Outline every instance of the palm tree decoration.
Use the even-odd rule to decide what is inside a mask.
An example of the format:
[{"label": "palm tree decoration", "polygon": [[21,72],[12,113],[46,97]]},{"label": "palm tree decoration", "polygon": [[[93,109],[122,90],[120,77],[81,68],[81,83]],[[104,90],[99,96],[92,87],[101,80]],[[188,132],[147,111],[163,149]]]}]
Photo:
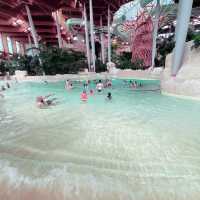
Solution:
[{"label": "palm tree decoration", "polygon": [[128,3],[123,6],[115,13],[113,23],[113,27],[114,33],[120,36],[124,40],[128,41],[132,46],[132,62],[134,62],[138,59],[143,60],[145,67],[149,67],[154,65],[154,60],[156,52],[156,41],[158,29],[160,27],[168,21],[168,17],[167,17],[170,13],[174,13],[175,7],[172,0],[169,4],[169,0],[137,0]]}]

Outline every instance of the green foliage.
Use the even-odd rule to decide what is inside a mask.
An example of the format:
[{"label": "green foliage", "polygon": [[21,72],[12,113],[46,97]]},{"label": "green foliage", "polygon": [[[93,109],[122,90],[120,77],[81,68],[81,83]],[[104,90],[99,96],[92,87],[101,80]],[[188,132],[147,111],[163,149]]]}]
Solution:
[{"label": "green foliage", "polygon": [[[158,55],[155,60],[155,63],[156,67],[164,66],[165,64],[165,60],[167,55],[171,53],[172,53],[173,50],[175,46],[174,37],[175,36],[172,36],[167,39],[165,39],[157,45],[157,55]],[[188,31],[186,40],[187,42],[192,40],[194,36],[194,32],[190,29]]]},{"label": "green foliage", "polygon": [[133,69],[131,70],[145,69],[144,65],[142,60],[139,59],[134,62],[131,61],[132,54],[130,53],[128,53],[124,52],[123,54],[118,56],[119,55],[114,54],[112,60],[113,58],[113,61],[116,65],[117,68],[124,69]]},{"label": "green foliage", "polygon": [[42,75],[43,71],[41,66],[39,62],[39,59],[36,55],[35,57],[24,55],[15,55],[9,60],[4,61],[6,70],[7,71],[12,75],[14,74],[16,70],[27,71],[28,75]]},{"label": "green foliage", "polygon": [[79,52],[75,52],[71,50],[60,49],[56,47],[53,47],[41,46],[39,51],[38,49],[39,55],[31,56],[23,55],[25,56],[14,55],[11,59],[3,61],[0,64],[0,71],[5,74],[5,71],[9,71],[10,75],[14,74],[15,70],[26,70],[29,76],[30,75],[42,75],[44,71],[46,75],[64,74],[71,73],[77,73],[87,67],[86,59],[85,58],[84,54]]},{"label": "green foliage", "polygon": [[5,63],[6,62],[2,60],[0,63],[0,75],[4,75],[2,76],[6,75],[6,71],[7,71]]},{"label": "green foliage", "polygon": [[194,36],[193,39],[193,44],[192,48],[195,48],[196,49],[200,47],[200,34],[198,34]]},{"label": "green foliage", "polygon": [[62,74],[73,73],[77,73],[82,69],[86,68],[87,64],[86,66],[85,58],[84,54],[83,54],[79,52],[69,51],[55,47],[43,47],[45,48],[41,49],[40,55],[39,55],[42,62],[42,66],[45,73],[45,74],[49,75]]},{"label": "green foliage", "polygon": [[156,57],[155,62],[156,67],[166,66],[165,65],[166,56],[172,52],[175,46],[175,43],[172,37],[171,39],[165,40],[161,43],[158,45],[157,50],[157,55],[160,55]]},{"label": "green foliage", "polygon": [[104,72],[108,69],[107,68],[106,64],[104,64],[99,60],[97,60],[96,65],[96,72],[99,73]]},{"label": "green foliage", "polygon": [[194,32],[190,29],[189,28],[187,35],[186,42],[188,42],[192,40],[193,40],[193,39],[195,36]]}]

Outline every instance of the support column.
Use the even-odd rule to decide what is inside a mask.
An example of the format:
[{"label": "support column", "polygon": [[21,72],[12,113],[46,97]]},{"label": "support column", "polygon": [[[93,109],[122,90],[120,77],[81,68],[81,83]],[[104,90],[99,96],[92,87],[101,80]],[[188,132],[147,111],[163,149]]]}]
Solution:
[{"label": "support column", "polygon": [[89,4],[90,18],[90,32],[91,38],[92,54],[92,61],[93,69],[94,73],[96,71],[95,68],[95,63],[96,59],[95,52],[95,48],[94,33],[94,29],[93,14],[93,9],[92,0],[89,0]]},{"label": "support column", "polygon": [[57,10],[55,13],[55,17],[56,21],[55,19],[56,23],[57,33],[58,40],[59,48],[62,48],[62,40],[60,27],[58,15],[59,14]]},{"label": "support column", "polygon": [[20,51],[21,55],[24,55],[25,54],[24,45],[23,43],[20,43]]},{"label": "support column", "polygon": [[110,24],[110,6],[108,6],[108,28],[107,26],[108,30],[108,62],[111,62],[111,39]]},{"label": "support column", "polygon": [[104,35],[102,31],[103,31],[103,25],[102,21],[102,17],[101,15],[100,22],[101,32],[100,36],[101,42],[101,55],[102,63],[105,64],[105,54],[104,39]]},{"label": "support column", "polygon": [[34,56],[34,52],[31,39],[30,34],[28,34],[28,35],[29,48],[31,48],[32,56]]},{"label": "support column", "polygon": [[161,6],[160,8],[160,0],[157,0],[156,10],[155,17],[153,20],[153,29],[154,27],[153,34],[153,38],[152,53],[152,63],[151,67],[154,68],[155,63],[155,59],[157,50],[156,48],[157,40],[158,31],[159,21]]},{"label": "support column", "polygon": [[9,52],[8,48],[7,35],[3,33],[2,32],[2,37],[3,49],[5,53],[8,53]]},{"label": "support column", "polygon": [[88,71],[92,70],[90,68],[90,61],[91,61],[90,57],[90,53],[89,40],[88,27],[88,23],[86,10],[85,3],[84,5],[84,14],[83,12],[84,18],[85,32],[85,37],[86,49],[86,53],[88,65]]},{"label": "support column", "polygon": [[28,36],[29,48],[32,48],[32,44],[30,35],[28,33]]},{"label": "support column", "polygon": [[17,52],[16,41],[12,38],[11,37],[12,44],[13,54],[17,54]]},{"label": "support column", "polygon": [[29,7],[27,6],[29,5],[25,5],[25,6],[27,13],[28,18],[30,27],[31,28],[31,32],[34,42],[36,48],[39,48],[38,40],[37,39],[37,35],[34,24],[32,18]]},{"label": "support column", "polygon": [[175,77],[181,66],[184,54],[185,47],[185,43],[187,35],[189,24],[192,8],[193,0],[180,0],[179,2],[179,6],[177,22],[176,30],[175,35],[176,33],[176,41],[175,48],[173,53],[172,70],[172,75]]}]

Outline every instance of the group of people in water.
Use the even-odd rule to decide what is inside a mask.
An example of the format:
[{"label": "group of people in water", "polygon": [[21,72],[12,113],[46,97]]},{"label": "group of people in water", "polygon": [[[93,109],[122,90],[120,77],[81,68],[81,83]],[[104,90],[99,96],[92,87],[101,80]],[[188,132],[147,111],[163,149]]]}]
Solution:
[{"label": "group of people in water", "polygon": [[[111,90],[113,87],[112,80],[108,79],[104,79],[106,80],[87,80],[83,82],[79,81],[78,82],[81,86],[82,84],[83,89],[82,93],[80,95],[80,100],[84,102],[87,102],[89,98],[89,96],[93,96],[95,93],[100,94],[101,94],[103,90],[107,88]],[[36,103],[38,108],[46,108],[50,106],[57,105],[59,102],[57,98],[56,98],[54,94],[50,94],[46,96],[38,96],[36,99]],[[127,86],[132,89],[135,89],[143,86],[140,82],[129,80],[131,81],[125,80],[123,82],[125,86]],[[11,86],[8,81],[4,85],[0,86],[0,98],[4,98],[3,92],[8,89],[12,87]],[[70,81],[72,80],[67,80],[65,83],[65,89],[68,91],[73,89],[74,87],[74,82]],[[105,99],[109,101],[112,100],[112,93],[109,91],[106,96]],[[46,82],[45,80],[45,84],[48,84],[47,80]],[[95,86],[95,87],[93,86],[94,84]]]},{"label": "group of people in water", "polygon": [[[87,101],[88,99],[88,95],[92,96],[93,94],[94,96],[95,90],[95,89],[92,89],[91,86],[91,82],[92,81],[88,80],[83,83],[83,90],[80,96],[80,99],[83,101]],[[104,88],[111,88],[112,86],[112,81],[107,79],[104,82],[101,80],[98,81],[96,80],[93,81],[96,86],[96,91],[99,93],[101,93],[102,92]],[[67,90],[71,90],[73,87],[73,85],[71,81],[69,80],[67,80],[65,86],[65,87]],[[107,96],[107,100],[111,100],[112,98],[111,92],[108,92]]]},{"label": "group of people in water", "polygon": [[[112,85],[112,81],[108,79],[107,79],[103,81],[101,80],[94,80],[92,81],[88,80],[82,83],[80,80],[79,83],[83,85],[83,90],[81,94],[80,95],[80,100],[87,103],[89,96],[93,96],[95,93],[96,91],[99,95],[105,88],[110,88],[111,90]],[[38,96],[36,99],[36,103],[38,108],[46,108],[53,105],[56,105],[58,102],[57,98],[54,97],[54,94],[50,94],[46,96]],[[65,89],[68,91],[73,89],[74,87],[73,83],[71,80],[67,80],[65,83]],[[112,100],[112,96],[111,92],[108,92],[106,98],[106,100]],[[92,82],[96,85],[95,89],[92,88]],[[46,81],[45,84],[48,84]]]},{"label": "group of people in water", "polygon": [[[91,96],[94,95],[95,91],[94,89],[89,89],[89,88],[91,81],[85,81],[87,82],[83,84],[84,88],[82,94],[81,92],[80,98],[82,101],[86,101],[88,100],[88,96],[87,91],[89,91],[89,95]],[[102,82],[102,80],[99,80],[98,83],[95,79],[94,82],[96,85],[96,90],[99,94],[100,93],[102,92],[104,88],[111,88],[112,86],[112,81],[110,80],[105,80],[105,82]],[[108,92],[107,95],[106,100],[110,100],[112,99],[112,95],[111,92]]]},{"label": "group of people in water", "polygon": [[[82,85],[83,89],[82,93],[80,95],[80,100],[84,102],[87,102],[90,96],[92,96],[96,93],[95,92],[98,94],[101,94],[104,89],[109,88],[107,89],[112,89],[112,80],[108,79],[104,80],[88,80],[83,82],[79,81],[78,80],[79,85]],[[38,96],[36,99],[37,107],[40,108],[46,108],[50,106],[55,105],[58,103],[58,99],[53,95],[55,94],[50,94],[46,96]],[[136,89],[143,86],[141,82],[134,81],[130,80],[131,81],[125,80],[123,82],[125,86],[127,86],[132,89]],[[65,89],[68,91],[72,90],[75,86],[74,87],[75,83],[70,80],[66,80],[65,85]],[[111,92],[107,92],[106,99],[106,100],[111,101],[113,97]],[[91,86],[95,84],[95,90],[94,87]],[[45,82],[45,84],[48,84],[48,82]]]},{"label": "group of people in water", "polygon": [[143,86],[141,82],[137,83],[139,82],[135,81],[129,80],[131,81],[124,80],[124,84],[129,86],[130,88],[135,89],[139,88]]}]

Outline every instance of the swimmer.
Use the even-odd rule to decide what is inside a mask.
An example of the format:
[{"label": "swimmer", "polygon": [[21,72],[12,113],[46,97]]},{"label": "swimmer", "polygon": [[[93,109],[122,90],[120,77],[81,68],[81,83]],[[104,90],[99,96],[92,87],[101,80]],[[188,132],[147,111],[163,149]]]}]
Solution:
[{"label": "swimmer", "polygon": [[68,89],[69,81],[70,80],[66,80],[65,85],[65,89]]},{"label": "swimmer", "polygon": [[6,90],[5,86],[1,86],[1,91],[5,91]]},{"label": "swimmer", "polygon": [[112,96],[111,92],[108,92],[107,96],[107,100],[112,100]]},{"label": "swimmer", "polygon": [[70,82],[69,89],[73,89],[73,84],[71,83]]},{"label": "swimmer", "polygon": [[6,85],[9,90],[10,86],[10,85],[7,81]]},{"label": "swimmer", "polygon": [[16,77],[15,78],[15,83],[18,83],[18,81]]},{"label": "swimmer", "polygon": [[87,101],[88,99],[88,97],[86,91],[84,90],[81,94],[80,99],[83,101]]},{"label": "swimmer", "polygon": [[104,87],[102,81],[100,79],[96,86],[97,91],[100,92],[102,91]]},{"label": "swimmer", "polygon": [[90,84],[90,80],[87,80],[86,83],[88,86]]},{"label": "swimmer", "polygon": [[[1,92],[5,91],[6,90],[5,86],[1,86],[0,92]],[[3,98],[4,98],[4,95],[1,93],[0,93],[0,97]]]},{"label": "swimmer", "polygon": [[84,90],[88,90],[88,83],[87,82],[83,84]]},{"label": "swimmer", "polygon": [[67,80],[65,84],[65,88],[66,90],[70,90],[74,87],[73,86],[70,80]]},{"label": "swimmer", "polygon": [[137,88],[137,85],[135,81],[131,83],[130,87],[133,89]]},{"label": "swimmer", "polygon": [[90,95],[94,95],[94,90],[92,89],[90,89]]},{"label": "swimmer", "polygon": [[113,81],[109,80],[107,82],[107,87],[112,87],[112,82]]},{"label": "swimmer", "polygon": [[56,98],[50,99],[48,98],[54,95],[52,94],[50,94],[46,96],[38,96],[36,99],[37,106],[40,108],[48,107],[49,106],[56,105],[57,104],[56,100],[58,99]]}]

